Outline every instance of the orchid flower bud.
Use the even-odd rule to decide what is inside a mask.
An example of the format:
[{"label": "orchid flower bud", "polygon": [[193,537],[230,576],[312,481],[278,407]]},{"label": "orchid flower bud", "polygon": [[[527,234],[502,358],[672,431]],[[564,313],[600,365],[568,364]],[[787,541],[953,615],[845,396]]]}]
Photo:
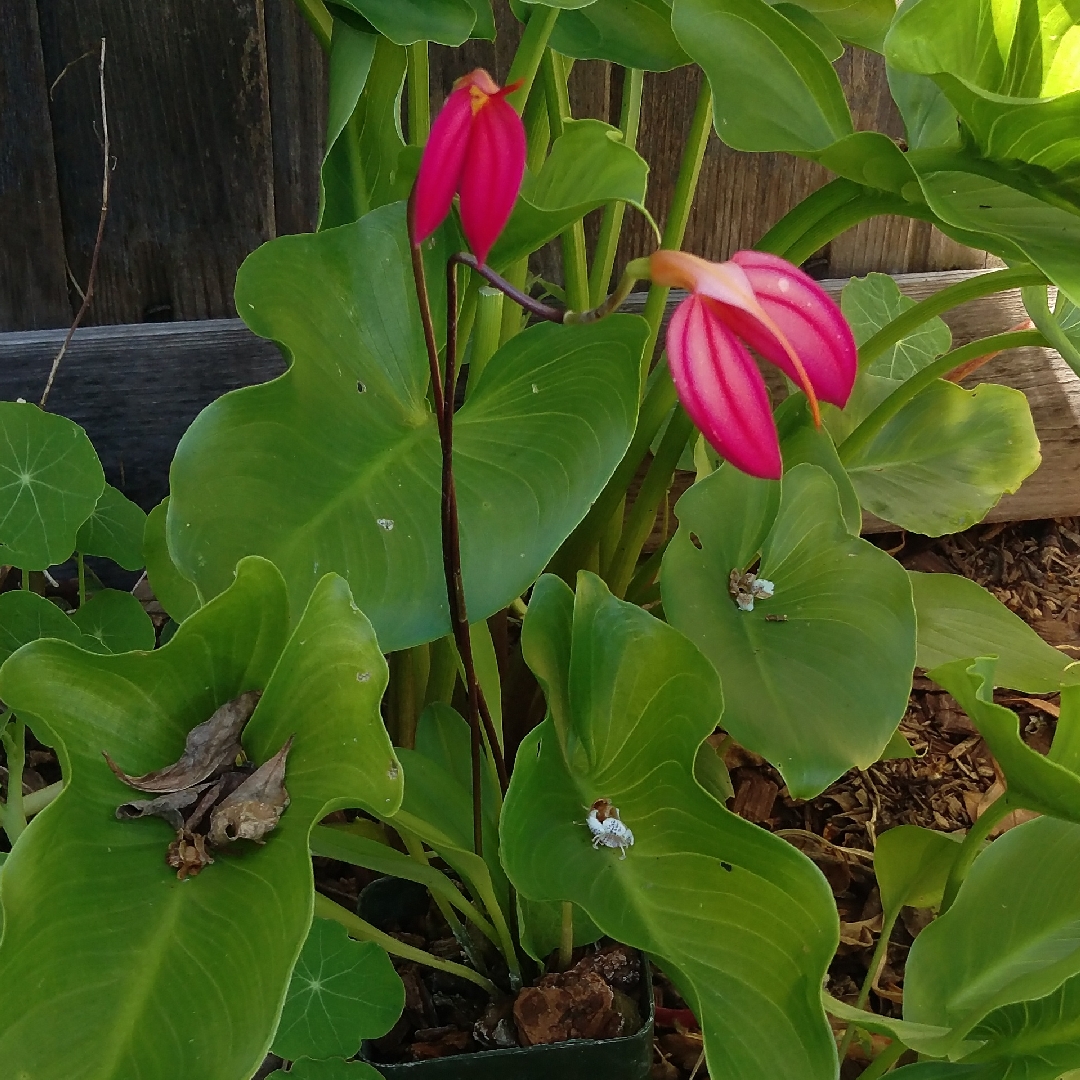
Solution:
[{"label": "orchid flower bud", "polygon": [[413,196],[412,242],[417,245],[431,235],[449,214],[454,194],[459,195],[459,210],[464,234],[479,263],[483,264],[508,220],[520,188],[526,162],[526,137],[521,119],[505,97],[520,86],[520,82],[500,89],[485,70],[479,68],[455,82],[453,90],[434,122],[423,154]]},{"label": "orchid flower bud", "polygon": [[713,263],[682,252],[662,250],[649,259],[653,282],[685,289],[691,294],[679,305],[669,325],[666,340],[669,367],[680,398],[691,419],[718,453],[745,473],[765,479],[780,479],[783,469],[778,436],[765,383],[747,345],[785,372],[806,394],[815,423],[820,424],[819,399],[843,408],[851,392],[857,372],[857,353],[852,333],[840,310],[819,285],[793,265],[775,255],[741,250],[725,263]]}]

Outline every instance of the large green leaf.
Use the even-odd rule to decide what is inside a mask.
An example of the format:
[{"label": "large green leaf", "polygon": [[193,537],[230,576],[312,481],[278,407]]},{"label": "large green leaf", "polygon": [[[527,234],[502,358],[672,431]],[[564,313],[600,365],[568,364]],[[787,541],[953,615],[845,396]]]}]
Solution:
[{"label": "large green leaf", "polygon": [[[664,558],[661,581],[665,612],[671,624],[686,633],[712,661],[723,682],[727,704],[724,725],[739,743],[763,755],[782,772],[794,798],[811,798],[852,766],[866,767],[879,758],[905,711],[915,659],[915,617],[907,575],[886,553],[849,532],[843,521],[835,484],[821,468],[803,463],[786,473],[781,483],[750,478],[727,465],[694,486],[676,504],[679,528]],[[729,592],[729,574],[751,568],[760,553],[759,576],[775,584],[774,596],[743,612]]]},{"label": "large green leaf", "polygon": [[881,51],[888,28],[895,13],[895,0],[793,0],[800,7],[813,14],[838,37],[845,41],[877,51]]},{"label": "large green leaf", "polygon": [[594,119],[565,121],[565,131],[554,143],[547,159],[538,174],[526,174],[520,195],[506,228],[493,249],[488,263],[497,268],[506,267],[534,251],[593,209],[612,201],[623,201],[635,206],[652,221],[644,205],[649,169],[647,163],[630,147],[626,146],[618,129]]},{"label": "large green leaf", "polygon": [[120,590],[105,589],[95,594],[69,617],[86,637],[97,641],[105,652],[116,653],[137,650],[150,651],[156,646],[156,634],[154,625],[138,600],[131,593]]},{"label": "large green leaf", "polygon": [[[412,280],[402,206],[379,209],[353,225],[315,235],[278,238],[248,258],[237,281],[238,309],[257,333],[279,341],[293,360],[288,373],[272,382],[227,394],[203,412],[181,440],[172,468],[168,526],[169,547],[179,568],[208,597],[221,591],[236,560],[249,553],[271,558],[284,575],[296,610],[322,574],[332,569],[346,577],[387,653],[442,636],[449,632],[439,519],[440,451],[435,419],[425,398],[429,374]],[[618,315],[588,326],[537,325],[518,335],[495,354],[455,420],[454,452],[464,580],[470,618],[482,620],[524,592],[585,513],[620,460],[633,432],[638,401],[639,361],[648,327],[640,317]],[[430,281],[436,309],[441,272]]]},{"label": "large green leaf", "polygon": [[704,70],[713,90],[715,128],[720,139],[737,150],[755,151],[816,152],[853,133],[852,122],[839,80],[820,48],[796,26],[764,0],[674,0],[672,25],[681,46]]},{"label": "large green leaf", "polygon": [[353,941],[340,924],[318,918],[314,919],[293,972],[273,1044],[273,1053],[290,1060],[302,1057],[350,1057],[358,1053],[363,1039],[381,1037],[393,1027],[404,1006],[404,987],[386,952],[376,943]]},{"label": "large green leaf", "polygon": [[1029,261],[1039,268],[1075,302],[1080,302],[1080,267],[1074,255],[1080,239],[1080,213],[1049,190],[1042,190],[1026,178],[1022,187],[1020,175],[967,155],[942,151],[915,151],[908,155],[917,173],[923,193],[932,210],[945,225],[977,235],[981,244],[1009,261]]},{"label": "large green leaf", "polygon": [[398,166],[405,145],[400,128],[400,101],[407,63],[405,49],[384,38],[357,29],[341,18],[335,18],[330,57],[326,155],[321,168],[319,229],[326,229],[353,222],[371,210],[407,196],[410,182]]},{"label": "large green leaf", "polygon": [[950,909],[921,932],[911,947],[905,971],[904,1019],[952,1028],[954,1044],[975,1034],[971,1029],[993,1009],[1050,994],[1080,969],[1080,826],[1046,817],[1010,829],[978,857]]},{"label": "large green leaf", "polygon": [[0,401],[0,562],[35,571],[65,561],[73,552],[78,529],[92,514],[106,483],[97,454],[82,428],[64,417],[43,411],[32,403]]},{"label": "large green leaf", "polygon": [[561,12],[550,39],[551,47],[562,54],[580,59],[599,59],[651,71],[665,71],[689,63],[690,59],[679,45],[671,26],[671,4],[666,0],[596,0],[583,10]]},{"label": "large green leaf", "polygon": [[[955,697],[977,728],[1004,774],[1007,784],[1006,798],[1010,805],[1056,816],[1080,823],[1080,776],[1075,770],[1077,763],[1070,757],[1052,753],[1044,756],[1028,746],[1020,736],[1020,720],[1014,712],[993,702],[994,660],[987,658],[960,660],[933,669],[927,674]],[[1072,744],[1075,731],[1066,734],[1066,742]],[[1075,722],[1075,715],[1067,718],[1067,724]]]},{"label": "large green leaf", "polygon": [[476,11],[469,0],[334,0],[341,6],[351,9],[369,21],[382,35],[399,45],[407,45],[424,39],[445,45],[459,46],[470,37],[476,18]]},{"label": "large green leaf", "polygon": [[960,114],[984,156],[1003,162],[1024,162],[1052,171],[1075,173],[1080,157],[1080,64],[1077,60],[1080,37],[1080,14],[1071,0],[922,0],[904,5],[887,37],[886,50],[890,64],[907,71],[933,77]]},{"label": "large green leaf", "polygon": [[[719,681],[709,664],[685,637],[639,608],[614,599],[597,577],[579,575],[567,680],[559,696],[568,709],[565,742],[549,717],[520,747],[502,818],[503,861],[519,893],[535,900],[575,902],[610,936],[648,952],[675,982],[701,1022],[710,1073],[714,1076],[799,1080],[836,1075],[835,1047],[820,1004],[820,984],[838,938],[835,907],[822,877],[797,850],[728,812],[693,781],[693,763],[698,747],[715,726],[723,707]],[[613,802],[636,839],[623,860],[613,848],[594,849],[583,821],[586,808],[602,797]],[[542,624],[559,626],[568,600],[566,587],[552,583],[532,599],[526,624],[538,614]],[[546,601],[559,609],[550,619],[540,610]],[[546,681],[558,676],[548,664],[539,675]],[[564,646],[551,643],[546,655],[557,655]]]},{"label": "large green leaf", "polygon": [[839,451],[864,509],[907,530],[931,536],[959,532],[982,520],[1003,494],[1014,492],[1040,464],[1039,444],[1027,399],[1021,391],[997,384],[981,384],[970,391],[939,378],[913,397],[862,450],[848,456]]},{"label": "large green leaf", "polygon": [[969,579],[950,574],[909,572],[918,623],[917,664],[925,671],[956,660],[986,656],[997,656],[994,672],[994,684],[1031,693],[1053,693],[1058,690],[1066,667],[1072,662],[1070,657],[1050,645],[985,589]]},{"label": "large green leaf", "polygon": [[76,548],[81,554],[106,557],[126,569],[134,571],[144,567],[142,551],[143,538],[147,516],[142,509],[111,485],[106,484],[92,514],[79,529],[76,539]]},{"label": "large green leaf", "polygon": [[[307,838],[315,821],[344,804],[391,813],[402,795],[397,765],[378,711],[387,671],[368,621],[356,610],[343,580],[329,575],[320,582],[291,639],[285,585],[271,563],[252,558],[239,565],[234,585],[185,622],[167,646],[154,652],[95,657],[61,641],[42,641],[25,646],[0,669],[0,696],[30,723],[39,738],[57,747],[67,786],[58,798],[33,819],[4,868],[0,892],[7,926],[0,948],[1,1059],[9,1073],[47,1080],[126,1080],[134,1076],[183,1076],[228,1080],[251,1076],[267,1052],[293,967],[311,921],[313,886]],[[260,686],[266,689],[243,737],[250,758],[264,762],[295,734],[285,779],[292,802],[264,846],[223,853],[196,878],[180,882],[164,860],[171,831],[160,819],[117,822],[114,809],[132,794],[105,765],[102,750],[135,774],[177,759],[189,729],[241,693]]]},{"label": "large green leaf", "polygon": [[169,498],[167,497],[147,515],[143,541],[143,558],[149,583],[155,597],[174,621],[181,622],[201,607],[201,601],[197,590],[193,584],[181,575],[169,554],[166,537],[166,526]]},{"label": "large green leaf", "polygon": [[[912,298],[904,296],[893,278],[886,274],[872,273],[863,278],[852,278],[841,293],[841,309],[852,330],[856,343],[859,347],[885,326],[916,304]],[[952,333],[942,319],[934,317],[923,324],[913,333],[903,338],[880,355],[864,368],[867,373],[897,381],[906,380],[950,349],[952,344]]]}]

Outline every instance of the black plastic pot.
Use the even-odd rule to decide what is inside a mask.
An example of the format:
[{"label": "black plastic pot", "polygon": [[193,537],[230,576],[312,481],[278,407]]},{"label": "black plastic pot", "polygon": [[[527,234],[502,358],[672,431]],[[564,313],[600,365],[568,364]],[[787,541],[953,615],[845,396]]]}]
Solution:
[{"label": "black plastic pot", "polygon": [[654,1003],[649,965],[643,956],[642,1005],[646,1018],[640,1030],[634,1034],[606,1040],[577,1040],[533,1047],[492,1050],[416,1062],[385,1064],[370,1057],[366,1043],[360,1056],[388,1079],[401,1078],[405,1080],[644,1080],[651,1068],[654,1018]]}]

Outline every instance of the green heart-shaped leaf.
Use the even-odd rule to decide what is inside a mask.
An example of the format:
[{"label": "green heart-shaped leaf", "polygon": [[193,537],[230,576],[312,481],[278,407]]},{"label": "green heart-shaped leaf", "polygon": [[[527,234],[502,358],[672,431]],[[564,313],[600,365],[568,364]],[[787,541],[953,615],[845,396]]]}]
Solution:
[{"label": "green heart-shaped leaf", "polygon": [[[255,553],[273,560],[286,578],[294,608],[300,607],[321,575],[333,569],[347,578],[388,653],[448,634],[448,621],[439,518],[441,460],[436,422],[425,398],[428,370],[410,266],[402,206],[378,209],[355,224],[315,235],[280,237],[248,257],[237,280],[237,308],[257,333],[280,342],[293,360],[287,373],[270,383],[226,394],[202,413],[182,439],[173,462],[168,520],[168,546],[178,567],[208,598],[222,590],[237,559]],[[455,419],[454,460],[461,528],[462,565],[469,615],[476,623],[526,590],[599,494],[631,440],[638,402],[639,365],[648,325],[637,316],[617,315],[588,326],[537,325],[515,337],[495,354]],[[439,310],[437,275],[431,273],[433,300]]]},{"label": "green heart-shaped leaf", "polygon": [[917,616],[918,631],[917,664],[925,671],[956,660],[984,656],[997,656],[993,674],[996,685],[1031,693],[1055,693],[1072,658],[1048,644],[1029,626],[977,583],[957,575],[909,572]]},{"label": "green heart-shaped leaf", "polygon": [[[610,936],[649,953],[673,980],[701,1023],[710,1073],[714,1076],[779,1077],[808,1080],[836,1074],[835,1047],[820,1003],[820,985],[837,940],[836,910],[824,879],[799,851],[727,811],[693,780],[696,749],[714,729],[724,706],[719,681],[710,665],[684,636],[637,607],[614,599],[596,576],[579,574],[576,604],[566,586],[551,582],[531,599],[526,625],[538,614],[542,625],[559,625],[571,604],[573,625],[567,680],[559,695],[568,708],[564,738],[549,716],[521,745],[502,817],[502,858],[519,893],[534,900],[575,902]],[[615,849],[594,847],[584,819],[588,807],[598,799],[610,799],[635,837],[623,860]],[[543,661],[537,674],[548,682],[555,670]],[[549,658],[563,649],[554,642],[544,651]],[[559,610],[554,616],[540,610],[549,604]]]},{"label": "green heart-shaped leaf", "polygon": [[[1080,823],[1080,776],[1073,769],[1074,761],[1056,754],[1044,756],[1028,746],[1020,736],[1020,720],[1014,712],[993,702],[994,673],[995,661],[989,658],[959,660],[933,669],[927,675],[953,695],[978,729],[1005,776],[1008,791],[1005,796],[1011,805],[1057,816]],[[1072,743],[1071,730],[1066,736],[1066,742]],[[1067,717],[1065,729],[1071,726]]]},{"label": "green heart-shaped leaf", "polygon": [[350,1057],[358,1052],[363,1039],[380,1037],[392,1028],[404,1007],[404,987],[386,952],[375,943],[353,941],[340,924],[316,917],[311,926],[292,975],[273,1045],[273,1053],[290,1060],[306,1056],[316,1058],[337,1056]]},{"label": "green heart-shaped leaf", "polygon": [[152,622],[139,601],[129,592],[107,589],[98,592],[69,617],[85,636],[98,642],[104,651],[116,653],[138,650],[151,651],[156,645],[156,633]]},{"label": "green heart-shaped leaf", "polygon": [[143,568],[142,544],[147,516],[140,507],[110,485],[106,484],[92,514],[79,529],[76,539],[76,549],[83,554],[108,558],[125,569],[134,571]]},{"label": "green heart-shaped leaf", "polygon": [[[794,798],[811,798],[853,765],[865,768],[879,758],[906,709],[915,657],[915,615],[905,571],[886,553],[847,531],[834,483],[820,467],[801,463],[776,482],[753,479],[727,465],[691,488],[676,505],[679,528],[664,557],[661,582],[665,613],[672,625],[685,632],[712,661],[723,682],[727,704],[724,725],[739,743],[766,757],[782,772]],[[740,610],[730,592],[729,574],[750,569],[760,553],[759,577],[774,583],[773,597],[756,602],[752,611]]]},{"label": "green heart-shaped leaf", "polygon": [[690,63],[690,59],[679,45],[671,26],[671,4],[662,0],[596,0],[585,9],[561,13],[550,38],[551,47],[562,54],[576,58],[606,60],[627,67],[634,67],[649,71],[665,71]]},{"label": "green heart-shaped leaf", "polygon": [[644,203],[649,169],[643,158],[623,143],[620,130],[594,119],[564,121],[565,132],[553,144],[550,153],[538,174],[526,174],[520,195],[507,226],[494,247],[489,262],[496,268],[506,267],[536,250],[593,209],[612,201],[623,201],[635,206],[653,223]]},{"label": "green heart-shaped leaf", "polygon": [[[397,764],[380,718],[379,702],[388,675],[369,623],[355,608],[343,580],[330,575],[320,582],[291,639],[285,586],[275,568],[262,559],[241,562],[234,585],[185,622],[167,646],[154,652],[95,657],[61,641],[40,641],[24,647],[0,668],[0,695],[58,752],[67,785],[59,797],[31,821],[5,866],[0,889],[6,924],[0,955],[5,978],[0,989],[0,1059],[8,1070],[46,1080],[125,1080],[132,1076],[188,1076],[219,1080],[251,1076],[265,1056],[311,916],[314,889],[308,847],[311,825],[334,808],[350,805],[385,814],[394,811],[402,793]],[[162,820],[117,821],[114,809],[132,795],[107,767],[102,750],[136,774],[177,759],[190,729],[240,693],[260,686],[266,690],[243,735],[246,752],[256,762],[266,761],[294,734],[285,780],[291,803],[262,848],[244,844],[221,854],[196,878],[181,882],[164,860],[172,832]]]},{"label": "green heart-shaped leaf", "polygon": [[720,138],[734,149],[749,151],[817,152],[853,133],[852,121],[838,77],[819,47],[799,29],[764,0],[674,0],[672,25],[681,46],[703,68],[713,90],[714,125]]},{"label": "green heart-shaped leaf", "polygon": [[106,484],[97,454],[82,428],[64,417],[43,411],[35,405],[22,402],[0,402],[0,562],[30,570],[41,570],[66,560],[73,552],[79,527],[91,516]]},{"label": "green heart-shaped leaf", "polygon": [[335,0],[342,6],[352,10],[366,19],[383,35],[398,45],[406,45],[426,39],[444,45],[459,46],[470,37],[476,18],[476,11],[469,0]]},{"label": "green heart-shaped leaf", "polygon": [[166,538],[166,527],[169,498],[165,497],[147,516],[143,540],[143,558],[150,586],[156,598],[173,620],[181,622],[200,608],[201,602],[196,587],[180,574],[169,553]]},{"label": "green heart-shaped leaf", "polygon": [[1039,442],[1025,394],[1010,387],[986,383],[969,390],[939,378],[913,397],[864,448],[847,457],[841,445],[841,456],[864,509],[907,530],[931,536],[962,531],[981,520],[1005,493],[1013,493],[1040,464]]},{"label": "green heart-shaped leaf", "polygon": [[973,1027],[995,1008],[1049,995],[1080,970],[1080,838],[1079,825],[1044,817],[1010,829],[977,858],[950,909],[921,932],[910,949],[905,976],[904,1019],[953,1029],[953,1044],[974,1036]]}]

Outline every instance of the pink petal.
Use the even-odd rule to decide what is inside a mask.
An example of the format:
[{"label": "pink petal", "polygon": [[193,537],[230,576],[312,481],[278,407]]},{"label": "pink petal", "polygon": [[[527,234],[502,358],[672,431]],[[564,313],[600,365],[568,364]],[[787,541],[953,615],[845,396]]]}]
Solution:
[{"label": "pink petal", "polygon": [[[847,403],[857,372],[857,352],[852,333],[839,308],[816,282],[802,271],[778,256],[754,251],[739,251],[730,260],[744,271],[763,310],[787,339],[801,362],[817,397],[841,408]],[[722,317],[729,328],[765,358],[778,366],[797,384],[802,383],[788,354],[769,328],[757,318],[744,310],[724,304]]]},{"label": "pink petal", "polygon": [[475,113],[459,189],[460,198],[459,207],[463,230],[476,259],[483,263],[510,216],[522,182],[526,157],[526,135],[521,118],[501,94],[487,100]]},{"label": "pink petal", "polygon": [[752,356],[723,323],[716,302],[693,294],[679,305],[668,327],[666,341],[669,366],[679,397],[694,423],[717,452],[743,472],[765,479],[780,479],[783,470],[777,432],[766,387]]},{"label": "pink petal", "polygon": [[449,213],[454,195],[458,188],[468,148],[473,120],[473,99],[469,85],[463,85],[453,91],[436,117],[423,152],[414,192],[414,229],[413,242],[420,243],[436,230]]}]

